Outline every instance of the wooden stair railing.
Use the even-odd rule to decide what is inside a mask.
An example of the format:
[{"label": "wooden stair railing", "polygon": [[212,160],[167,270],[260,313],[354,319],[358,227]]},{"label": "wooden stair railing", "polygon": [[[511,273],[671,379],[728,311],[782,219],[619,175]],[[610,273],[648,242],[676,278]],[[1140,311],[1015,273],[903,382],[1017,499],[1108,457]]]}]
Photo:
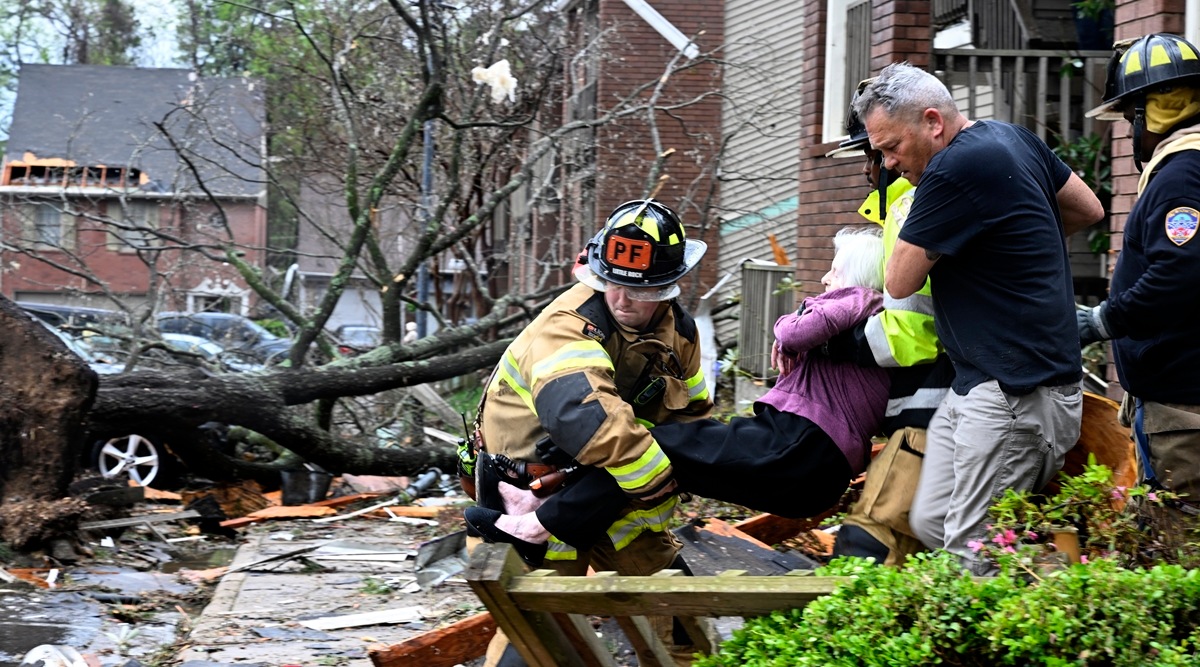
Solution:
[{"label": "wooden stair railing", "polygon": [[523,658],[533,667],[616,665],[610,650],[597,638],[587,615],[613,616],[633,645],[654,655],[663,667],[673,665],[666,648],[651,629],[648,616],[674,616],[680,620],[700,652],[711,653],[715,645],[709,619],[725,616],[755,617],[777,610],[803,607],[818,597],[829,594],[845,578],[812,576],[808,570],[781,576],[748,576],[740,571],[730,571],[714,576],[683,576],[678,570],[668,570],[649,577],[621,576],[606,572],[586,577],[563,577],[548,569],[529,572],[510,545],[486,543],[474,551],[465,577]]}]

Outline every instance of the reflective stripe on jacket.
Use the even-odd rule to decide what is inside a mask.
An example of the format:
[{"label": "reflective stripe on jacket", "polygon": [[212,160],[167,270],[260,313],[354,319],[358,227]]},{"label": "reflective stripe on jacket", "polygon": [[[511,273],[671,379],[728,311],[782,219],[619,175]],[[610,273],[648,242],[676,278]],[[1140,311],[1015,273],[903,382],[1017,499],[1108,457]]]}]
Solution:
[{"label": "reflective stripe on jacket", "polygon": [[[620,550],[627,546],[637,537],[646,531],[665,532],[670,529],[670,520],[678,503],[678,498],[672,495],[657,505],[643,508],[631,508],[607,529],[607,535],[616,550]],[[551,536],[549,540],[545,560],[575,560],[578,556],[575,548]]]},{"label": "reflective stripe on jacket", "polygon": [[[920,290],[911,296],[903,299],[895,299],[884,293],[884,310],[869,319],[866,324],[865,333],[877,365],[887,368],[907,367],[933,361],[942,350],[934,328],[933,311],[930,282],[927,278]],[[906,218],[916,190],[906,179],[898,179],[888,187],[889,208],[887,218],[883,223],[884,261],[885,265],[892,254],[899,232]],[[872,198],[879,198],[875,190],[859,210],[873,207]],[[863,216],[877,222],[875,218]]]}]

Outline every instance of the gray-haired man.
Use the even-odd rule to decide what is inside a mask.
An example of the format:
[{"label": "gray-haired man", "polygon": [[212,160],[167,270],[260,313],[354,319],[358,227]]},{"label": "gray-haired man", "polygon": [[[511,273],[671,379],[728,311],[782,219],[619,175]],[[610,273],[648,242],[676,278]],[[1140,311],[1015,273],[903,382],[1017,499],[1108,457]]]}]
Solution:
[{"label": "gray-haired man", "polygon": [[855,103],[856,110],[867,126],[872,146],[883,153],[885,168],[894,169],[917,187],[914,202],[886,268],[886,289],[893,298],[907,298],[931,278],[936,330],[955,367],[956,379],[929,426],[924,465],[909,519],[915,533],[927,546],[956,552],[971,570],[982,575],[993,568],[969,546],[985,539],[988,506],[1006,489],[1037,490],[1056,474],[1079,435],[1082,398],[1080,360],[1065,236],[1098,221],[1104,213],[1095,195],[1041,140],[1024,128],[995,121],[972,121],[961,115],[948,89],[931,74],[902,62],[886,67]]}]

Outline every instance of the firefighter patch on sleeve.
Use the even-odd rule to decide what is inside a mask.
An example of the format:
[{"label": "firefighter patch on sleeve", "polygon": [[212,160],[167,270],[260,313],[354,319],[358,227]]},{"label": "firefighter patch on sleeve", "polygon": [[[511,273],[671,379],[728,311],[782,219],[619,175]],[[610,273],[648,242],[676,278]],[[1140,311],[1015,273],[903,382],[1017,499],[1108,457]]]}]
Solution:
[{"label": "firefighter patch on sleeve", "polygon": [[1186,207],[1179,207],[1168,212],[1165,219],[1165,228],[1168,239],[1178,246],[1182,246],[1194,237],[1200,224],[1200,211],[1194,208]]},{"label": "firefighter patch on sleeve", "polygon": [[603,343],[605,336],[604,332],[597,326],[589,322],[585,324],[583,331],[583,335],[599,343]]}]

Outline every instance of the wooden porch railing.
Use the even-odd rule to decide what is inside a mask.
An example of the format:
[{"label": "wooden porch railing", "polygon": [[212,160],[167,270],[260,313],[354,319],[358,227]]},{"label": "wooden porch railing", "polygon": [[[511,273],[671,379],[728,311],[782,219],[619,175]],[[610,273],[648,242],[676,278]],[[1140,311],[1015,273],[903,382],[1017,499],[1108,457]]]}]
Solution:
[{"label": "wooden porch railing", "polygon": [[811,576],[810,571],[799,571],[780,576],[746,576],[740,571],[730,571],[714,576],[683,576],[679,570],[668,570],[649,577],[619,576],[606,572],[586,577],[562,577],[547,569],[529,572],[509,544],[483,544],[473,552],[466,579],[510,640],[531,667],[615,666],[611,651],[596,636],[587,615],[613,616],[634,646],[654,656],[665,667],[673,665],[665,646],[651,629],[647,616],[674,616],[679,619],[700,652],[712,653],[716,641],[708,619],[724,616],[754,617],[778,610],[803,607],[816,598],[830,593],[844,578]]},{"label": "wooden porch railing", "polygon": [[1105,51],[1080,51],[1072,52],[1025,50],[963,49],[934,49],[931,69],[951,90],[968,118],[1001,120],[1026,126],[1044,140],[1052,133],[1068,140],[1097,131],[1099,121],[1084,118],[1083,113],[1098,104],[1102,98],[1107,63],[1112,53]]}]

